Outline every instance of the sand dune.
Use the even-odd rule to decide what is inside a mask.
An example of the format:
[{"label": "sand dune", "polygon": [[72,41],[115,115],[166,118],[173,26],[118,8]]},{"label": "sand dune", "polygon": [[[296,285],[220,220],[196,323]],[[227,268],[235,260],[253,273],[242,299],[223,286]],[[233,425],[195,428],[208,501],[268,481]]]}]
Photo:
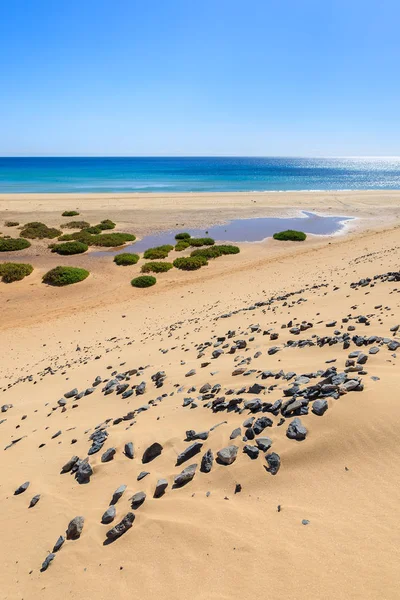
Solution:
[{"label": "sand dune", "polygon": [[[0,388],[2,405],[13,405],[0,415],[0,447],[1,598],[50,598],[63,593],[70,598],[211,599],[228,599],[259,595],[305,599],[398,599],[400,473],[397,436],[400,421],[398,353],[399,331],[390,331],[400,323],[400,281],[379,279],[364,286],[350,286],[360,279],[399,270],[400,248],[394,199],[390,223],[377,218],[374,231],[368,219],[380,212],[376,201],[362,227],[340,238],[309,240],[302,246],[267,243],[243,246],[240,256],[220,258],[198,273],[164,274],[155,288],[138,291],[126,284],[130,277],[104,262],[89,280],[65,290],[43,288],[39,276],[50,258],[38,250],[39,272],[13,285],[0,284],[2,304]],[[324,397],[329,407],[322,417],[313,413],[310,399],[308,414],[270,412],[267,404],[292,398],[285,393],[301,375],[316,375],[300,381],[295,398],[305,399],[303,390],[354,365],[360,356],[348,357],[354,351],[365,353],[368,362],[343,377],[361,382],[357,390],[344,393],[339,385]],[[72,455],[86,459],[95,427],[109,433],[102,449],[88,457],[93,473],[88,484],[79,484],[72,473],[59,474]],[[242,449],[255,440],[243,441],[245,420],[268,417],[273,423],[254,437],[270,437],[272,446],[253,460]],[[146,501],[135,511],[133,526],[116,541],[105,546],[106,533],[131,510],[130,497],[141,490],[146,493]],[[40,566],[72,519],[82,514],[86,522],[78,540],[66,540],[45,573]],[[230,465],[214,463],[209,474],[199,471],[203,455],[209,448],[214,454],[233,443],[238,446],[237,459]],[[138,372],[120,381],[130,388],[146,381],[146,392],[141,395],[104,394],[105,381],[134,369]],[[199,453],[177,466],[176,457],[193,442],[185,441],[187,431],[210,432]],[[114,492],[122,483],[128,487],[116,504],[116,519],[107,526],[100,522]],[[190,464],[198,465],[193,481],[173,490],[173,478]],[[287,438],[287,427],[297,416],[308,431],[304,441]],[[65,410],[58,403],[67,391],[89,389],[98,375],[103,381],[87,396],[66,399]],[[143,465],[142,453],[156,441],[163,446],[162,455]],[[239,410],[212,410],[211,402],[223,397],[226,403],[237,397]],[[266,454],[278,453],[282,465],[276,475],[267,472]],[[345,196],[349,214],[368,202],[369,194],[357,194],[352,208],[350,195]],[[161,498],[152,498],[159,478],[167,478],[168,488]],[[222,387],[207,399],[199,390],[205,383]],[[150,376],[165,370],[165,384],[157,389]],[[117,450],[111,462],[101,462],[103,451],[113,447]],[[259,397],[261,410],[254,413],[243,405]],[[126,443],[134,442],[135,456],[130,460],[123,452]],[[303,322],[313,325],[300,333],[289,331]],[[357,347],[354,336],[377,339]],[[27,491],[15,496],[14,491],[29,480]],[[32,509],[27,506],[37,493],[41,499]],[[265,387],[251,394],[248,390],[254,383]],[[318,343],[324,337],[336,338],[337,343]],[[231,432],[239,426],[241,434],[231,441]],[[228,350],[244,339],[247,347]],[[20,214],[28,210],[23,198]],[[287,380],[279,372],[295,374]],[[150,474],[138,481],[141,470]],[[342,346],[347,333],[350,347]],[[243,374],[231,374],[242,365]],[[215,359],[211,352],[224,351]]]}]

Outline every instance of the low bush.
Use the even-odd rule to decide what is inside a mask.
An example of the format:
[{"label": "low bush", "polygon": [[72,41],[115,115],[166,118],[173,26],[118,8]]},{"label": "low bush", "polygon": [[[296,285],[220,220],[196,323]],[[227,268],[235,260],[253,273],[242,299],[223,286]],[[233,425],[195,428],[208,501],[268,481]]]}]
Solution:
[{"label": "low bush", "polygon": [[136,278],[135,278],[131,281],[131,285],[138,288],[144,288],[153,286],[156,282],[156,278],[152,276],[148,276],[144,275],[145,276],[140,276]]},{"label": "low bush", "polygon": [[232,245],[216,245],[206,248],[202,248],[195,250],[191,252],[191,257],[199,256],[203,256],[207,259],[213,259],[224,255],[235,254],[240,253],[240,248],[236,246]]},{"label": "low bush", "polygon": [[84,280],[89,276],[89,272],[87,270],[80,268],[59,266],[46,273],[43,277],[43,282],[49,285],[58,286],[64,286],[76,283]]},{"label": "low bush", "polygon": [[76,229],[83,230],[81,229],[86,229],[90,227],[90,223],[89,223],[85,221],[71,221],[61,225],[61,228]]},{"label": "low bush", "polygon": [[302,241],[306,240],[306,235],[304,232],[292,230],[287,230],[285,231],[279,232],[274,234],[273,237],[275,240],[284,241]]},{"label": "low bush", "polygon": [[171,245],[163,245],[156,247],[150,248],[144,252],[144,258],[147,259],[154,260],[166,258],[171,250],[173,250],[174,247]]},{"label": "low bush", "polygon": [[31,243],[27,240],[22,238],[10,238],[0,237],[0,252],[16,251],[24,249],[30,247]]},{"label": "low bush", "polygon": [[173,266],[179,269],[184,270],[190,270],[190,271],[199,269],[203,266],[207,265],[208,263],[206,258],[202,256],[196,256],[194,257],[184,257],[178,258],[173,261]]},{"label": "low bush", "polygon": [[6,223],[5,221],[5,226],[8,227],[15,227],[19,225],[19,222],[13,221],[7,221]]},{"label": "low bush", "polygon": [[32,265],[28,264],[20,263],[4,263],[0,265],[0,276],[1,280],[5,283],[9,283],[21,280],[32,273],[33,269]]},{"label": "low bush", "polygon": [[190,242],[186,240],[180,240],[175,246],[175,251],[182,251],[190,247]]},{"label": "low bush", "polygon": [[49,228],[44,224],[40,222],[31,222],[24,225],[22,230],[19,236],[31,239],[53,239],[59,236],[62,232],[55,228]]},{"label": "low bush", "polygon": [[116,226],[116,224],[110,220],[108,219],[106,219],[102,221],[95,227],[97,227],[101,230],[107,230],[114,229]]},{"label": "low bush", "polygon": [[202,238],[191,238],[188,240],[191,246],[195,247],[202,246],[206,246],[213,245],[216,243],[215,242],[212,238],[206,237]]},{"label": "low bush", "polygon": [[175,237],[176,240],[185,240],[190,238],[192,236],[188,233],[186,232],[182,232],[175,235]]},{"label": "low bush", "polygon": [[58,244],[52,244],[52,251],[60,255],[72,255],[84,253],[88,250],[88,245],[82,242],[76,241],[69,242]]},{"label": "low bush", "polygon": [[78,216],[80,213],[76,211],[72,210],[73,211],[64,211],[62,214],[63,217],[69,217]]},{"label": "low bush", "polygon": [[92,226],[91,227],[88,223],[88,226],[81,229],[86,233],[96,235],[101,234],[102,230],[98,225]]},{"label": "low bush", "polygon": [[136,254],[132,253],[122,253],[120,254],[115,256],[114,258],[114,262],[119,266],[124,266],[133,265],[137,263],[140,257]]},{"label": "low bush", "polygon": [[141,268],[141,272],[144,273],[153,272],[157,273],[166,272],[173,268],[173,264],[168,262],[151,262],[144,264]]},{"label": "low bush", "polygon": [[70,241],[74,240],[82,242],[90,246],[116,247],[121,246],[130,241],[135,241],[136,237],[134,235],[126,233],[94,234],[90,234],[86,229],[72,234],[64,234],[57,239],[60,241]]}]

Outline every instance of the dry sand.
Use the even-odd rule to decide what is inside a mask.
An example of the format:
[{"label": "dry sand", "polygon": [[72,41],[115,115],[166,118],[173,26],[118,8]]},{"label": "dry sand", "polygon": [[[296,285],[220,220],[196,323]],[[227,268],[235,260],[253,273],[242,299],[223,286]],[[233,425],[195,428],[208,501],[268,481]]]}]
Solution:
[{"label": "dry sand", "polygon": [[[82,256],[62,261],[66,264],[92,265],[92,276],[83,283],[63,289],[50,289],[40,283],[42,272],[60,262],[41,242],[17,254],[33,263],[36,271],[24,281],[0,286],[1,320],[0,405],[13,404],[0,418],[2,448],[19,438],[23,439],[0,454],[1,598],[47,599],[64,593],[68,598],[229,599],[265,594],[276,598],[313,599],[398,599],[400,473],[397,434],[400,419],[398,354],[379,342],[345,350],[342,344],[290,348],[285,342],[331,336],[353,324],[355,334],[400,340],[390,329],[400,323],[400,282],[378,282],[373,286],[350,288],[352,281],[399,269],[399,193],[359,192],[322,194],[235,194],[216,196],[75,196],[49,197],[32,195],[0,197],[0,222],[14,218],[22,223],[34,219],[58,225],[62,210],[80,207],[81,217],[92,222],[108,217],[117,221],[118,229],[140,233],[180,224],[205,225],[235,217],[293,214],[298,208],[360,217],[346,234],[329,238],[311,237],[302,245],[269,242],[242,245],[239,256],[222,257],[196,273],[169,272],[158,277],[157,287],[146,290],[133,290],[128,282],[139,267],[118,268],[108,260]],[[243,451],[243,425],[250,412],[214,412],[198,399],[198,408],[182,407],[185,397],[197,398],[203,383],[222,385],[217,397],[253,399],[274,403],[294,381],[258,377],[264,371],[304,374],[335,367],[342,373],[349,353],[360,349],[369,356],[364,374],[347,373],[361,378],[365,389],[328,399],[329,408],[323,417],[312,413],[299,417],[309,432],[303,442],[285,437],[291,417],[278,427],[282,414],[256,413],[274,420],[261,434],[272,439],[271,450],[281,455],[281,468],[275,477],[267,472],[264,452],[252,461]],[[104,379],[140,367],[147,367],[128,384],[148,383],[145,394],[124,399],[118,394],[103,395],[101,383],[91,395],[68,401],[64,413],[57,403],[70,388],[87,389],[98,374]],[[80,485],[70,473],[61,475],[59,470],[74,455],[86,458],[94,428],[108,420],[108,438],[102,450],[88,458],[94,472],[89,484]],[[137,511],[133,527],[116,542],[103,546],[107,531],[130,510],[129,498],[137,491],[146,491],[147,499]],[[41,563],[75,515],[86,517],[81,538],[65,543],[46,572],[40,573]],[[215,452],[232,443],[240,447],[236,461],[228,467],[215,463],[209,475],[199,471],[202,456],[208,448]],[[184,441],[186,430],[204,431],[223,422],[210,433],[199,454],[177,467],[176,456],[191,443]],[[229,329],[236,332],[219,358],[211,358],[212,344],[199,359],[197,344],[227,336]],[[99,523],[115,489],[123,483],[128,487],[116,506],[117,516],[112,526]],[[194,479],[183,488],[172,489],[173,477],[193,462],[199,465]],[[156,441],[163,445],[163,454],[147,465],[141,463],[145,448]],[[276,388],[255,394],[225,394],[256,383]],[[298,293],[265,306],[217,317],[293,291]],[[157,479],[165,477],[170,482],[164,497],[152,498]],[[296,335],[281,325],[311,321],[313,327]],[[150,376],[160,370],[166,371],[165,385],[157,390]],[[253,374],[232,376],[232,372],[244,358]],[[125,442],[134,441],[136,458],[129,460],[123,453]],[[101,463],[102,452],[113,446],[117,452],[112,462]],[[228,354],[229,347],[238,339],[247,340],[247,348]],[[112,421],[146,405],[150,408],[116,424]],[[31,481],[27,491],[14,497],[14,490],[25,481]],[[242,435],[230,442],[230,433],[241,426]],[[36,507],[28,509],[31,497],[42,495]],[[142,482],[136,479],[142,469],[151,472]],[[359,315],[368,316],[369,326],[356,322]],[[367,353],[373,344],[381,349],[375,356]],[[267,355],[271,346],[279,346],[279,353]],[[250,333],[251,324],[259,324],[260,332]],[[263,331],[279,333],[275,342]],[[335,328],[325,327],[330,320],[338,321]],[[243,491],[233,493],[239,482]],[[184,377],[193,368],[197,374]]]}]

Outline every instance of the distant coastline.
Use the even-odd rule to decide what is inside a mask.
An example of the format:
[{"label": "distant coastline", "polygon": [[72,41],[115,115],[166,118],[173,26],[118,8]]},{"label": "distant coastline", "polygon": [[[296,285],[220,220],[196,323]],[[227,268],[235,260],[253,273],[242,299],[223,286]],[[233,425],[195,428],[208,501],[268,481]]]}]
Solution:
[{"label": "distant coastline", "polygon": [[155,193],[286,192],[312,192],[366,190],[400,190],[400,157],[301,158],[191,157],[88,157],[12,158],[2,157],[0,161],[0,193]]}]

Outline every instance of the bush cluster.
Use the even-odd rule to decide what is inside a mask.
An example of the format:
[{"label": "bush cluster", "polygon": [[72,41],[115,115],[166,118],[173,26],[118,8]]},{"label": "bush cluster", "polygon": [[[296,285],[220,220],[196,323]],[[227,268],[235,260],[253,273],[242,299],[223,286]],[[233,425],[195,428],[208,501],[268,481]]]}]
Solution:
[{"label": "bush cluster", "polygon": [[6,223],[5,221],[5,226],[8,227],[15,227],[19,225],[19,222],[13,221],[7,221]]},{"label": "bush cluster", "polygon": [[67,242],[59,244],[52,244],[52,251],[60,255],[72,255],[84,253],[88,250],[88,245],[82,242],[76,241],[70,241],[72,242]]},{"label": "bush cluster", "polygon": [[72,210],[73,211],[64,211],[62,214],[63,217],[69,217],[78,216],[80,213],[76,211]]},{"label": "bush cluster", "polygon": [[190,247],[190,242],[187,240],[180,240],[175,246],[175,251],[182,251]]},{"label": "bush cluster", "polygon": [[275,240],[284,241],[302,241],[306,240],[307,235],[303,232],[294,230],[287,230],[285,231],[279,232],[274,234],[273,237]]},{"label": "bush cluster", "polygon": [[89,272],[85,269],[73,267],[58,266],[46,273],[43,277],[43,282],[49,285],[58,286],[64,286],[76,283],[84,280],[89,276]]},{"label": "bush cluster", "polygon": [[83,230],[81,229],[86,229],[90,227],[90,223],[89,223],[85,221],[71,221],[61,225],[61,228],[76,229]]},{"label": "bush cluster", "polygon": [[20,263],[4,263],[0,265],[0,276],[1,280],[5,283],[9,283],[21,280],[32,273],[33,269],[32,265],[28,264]]},{"label": "bush cluster", "polygon": [[156,278],[152,276],[144,275],[133,279],[130,284],[134,287],[140,288],[144,288],[153,286],[156,282]]},{"label": "bush cluster", "polygon": [[137,263],[140,257],[136,254],[132,253],[122,253],[120,254],[115,256],[114,258],[114,262],[119,266],[124,266],[133,265]]},{"label": "bush cluster", "polygon": [[215,243],[215,242],[212,238],[206,237],[202,238],[191,238],[188,240],[190,244],[190,246],[196,247],[203,246],[207,245],[207,246],[216,244]]},{"label": "bush cluster", "polygon": [[173,261],[173,266],[179,269],[184,270],[188,270],[190,271],[199,269],[203,266],[207,265],[208,263],[207,259],[203,256],[196,256],[194,257],[184,257],[178,258]]},{"label": "bush cluster", "polygon": [[90,246],[116,247],[121,246],[127,242],[131,241],[135,241],[136,237],[133,234],[123,233],[95,234],[90,234],[86,229],[75,233],[62,235],[57,239],[60,241],[72,241],[74,240],[82,242]]},{"label": "bush cluster", "polygon": [[174,247],[171,245],[164,245],[160,246],[147,249],[144,253],[144,258],[147,259],[154,260],[166,258],[171,250],[173,250]]},{"label": "bush cluster", "polygon": [[144,264],[141,268],[141,272],[144,273],[153,272],[157,273],[166,272],[173,268],[173,264],[168,262],[160,262],[154,261],[156,262],[151,262]]},{"label": "bush cluster", "polygon": [[107,230],[114,229],[116,226],[116,224],[109,219],[106,219],[102,221],[95,227],[97,227],[101,230]]},{"label": "bush cluster", "polygon": [[191,236],[189,233],[185,232],[182,232],[175,235],[175,237],[176,240],[186,240],[192,237]]},{"label": "bush cluster", "polygon": [[62,232],[55,228],[49,228],[44,224],[40,222],[31,222],[24,225],[22,230],[20,234],[21,237],[31,239],[53,239],[60,235]]},{"label": "bush cluster", "polygon": [[0,252],[16,251],[24,249],[30,247],[31,243],[27,240],[22,238],[0,238]]},{"label": "bush cluster", "polygon": [[207,259],[211,259],[219,257],[225,255],[233,254],[237,254],[240,252],[240,248],[236,246],[232,245],[215,245],[210,247],[197,249],[191,252],[192,257],[198,256],[202,256]]}]

